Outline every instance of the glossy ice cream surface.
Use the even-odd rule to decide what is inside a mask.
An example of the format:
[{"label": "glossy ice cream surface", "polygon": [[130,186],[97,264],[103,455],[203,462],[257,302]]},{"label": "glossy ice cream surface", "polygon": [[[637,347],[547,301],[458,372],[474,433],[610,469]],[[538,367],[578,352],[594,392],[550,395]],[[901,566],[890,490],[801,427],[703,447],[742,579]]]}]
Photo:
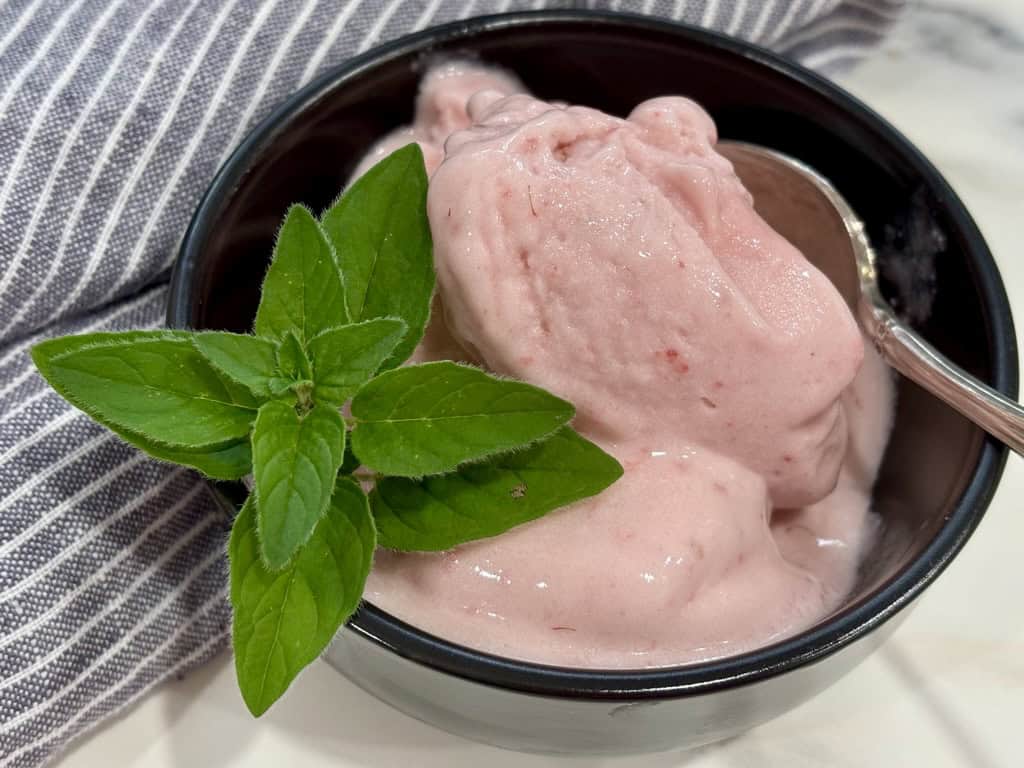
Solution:
[{"label": "glossy ice cream surface", "polygon": [[830,613],[849,591],[876,522],[869,511],[870,491],[888,433],[893,399],[889,372],[872,352],[866,354],[855,322],[832,284],[758,216],[729,162],[715,152],[716,127],[699,106],[681,97],[645,101],[625,120],[582,107],[552,105],[522,93],[512,77],[457,63],[433,70],[425,78],[413,127],[386,138],[371,159],[413,139],[420,141],[432,175],[428,199],[439,287],[434,317],[417,359],[460,358],[549,389],[577,405],[576,428],[621,460],[626,474],[606,492],[501,535],[439,554],[379,553],[365,597],[410,623],[458,643],[507,656],[569,666],[636,667],[685,663],[741,652],[801,630]]}]

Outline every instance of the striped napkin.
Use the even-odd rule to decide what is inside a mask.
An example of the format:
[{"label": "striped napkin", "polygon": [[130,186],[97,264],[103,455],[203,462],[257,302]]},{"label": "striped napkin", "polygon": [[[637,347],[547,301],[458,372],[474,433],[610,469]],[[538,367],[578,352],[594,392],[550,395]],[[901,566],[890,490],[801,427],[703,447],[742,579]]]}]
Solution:
[{"label": "striped napkin", "polygon": [[48,389],[25,354],[30,345],[51,335],[161,326],[167,278],[180,236],[211,177],[248,130],[278,102],[326,69],[380,42],[436,24],[483,13],[571,5],[653,14],[714,28],[773,48],[829,74],[867,54],[898,16],[903,0],[701,0],[570,3],[489,0],[0,0],[0,766],[41,766],[74,739],[157,684],[207,660],[228,643],[230,614],[226,596],[225,525],[203,483],[190,471],[155,463],[98,427]]}]

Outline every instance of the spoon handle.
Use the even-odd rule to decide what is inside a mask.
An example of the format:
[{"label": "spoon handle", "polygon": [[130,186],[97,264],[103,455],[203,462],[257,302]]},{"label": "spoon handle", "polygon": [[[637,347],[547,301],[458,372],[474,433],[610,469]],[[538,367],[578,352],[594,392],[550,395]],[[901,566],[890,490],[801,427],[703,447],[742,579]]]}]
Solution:
[{"label": "spoon handle", "polygon": [[1024,407],[975,378],[953,363],[901,321],[886,307],[864,300],[860,307],[861,320],[882,357],[895,369],[958,411],[968,419],[1002,442],[1019,455],[1024,455]]}]

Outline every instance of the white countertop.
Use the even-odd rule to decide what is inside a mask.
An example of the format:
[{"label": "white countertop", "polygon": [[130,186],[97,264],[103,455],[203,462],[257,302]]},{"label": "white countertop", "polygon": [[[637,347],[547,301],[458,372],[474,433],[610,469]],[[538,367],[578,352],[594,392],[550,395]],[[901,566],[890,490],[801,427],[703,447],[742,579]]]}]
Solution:
[{"label": "white countertop", "polygon": [[[828,691],[789,714],[736,739],[695,752],[613,759],[526,756],[471,743],[410,719],[362,692],[320,661],[309,669],[283,700],[259,722],[251,719],[238,694],[228,653],[184,679],[164,686],[84,739],[57,763],[63,768],[105,766],[157,768],[319,766],[382,768],[406,764],[418,768],[582,766],[722,768],[726,766],[973,766],[981,768],[1024,765],[1020,717],[1024,712],[1024,568],[1017,568],[1024,545],[1024,462],[1011,456],[998,493],[980,529],[886,646]],[[975,217],[998,260],[1019,325],[1024,315],[1024,20],[1024,1],[1014,0],[926,0],[912,7],[879,54],[840,82],[904,131],[944,173]]]}]

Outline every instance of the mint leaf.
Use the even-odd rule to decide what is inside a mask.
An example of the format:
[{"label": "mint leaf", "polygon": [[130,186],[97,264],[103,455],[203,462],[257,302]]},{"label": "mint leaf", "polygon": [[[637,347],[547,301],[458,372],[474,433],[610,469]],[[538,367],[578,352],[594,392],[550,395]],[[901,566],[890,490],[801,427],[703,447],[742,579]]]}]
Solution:
[{"label": "mint leaf", "polygon": [[255,332],[259,336],[280,341],[290,332],[294,332],[301,342],[307,341],[325,329],[349,322],[345,302],[345,290],[332,246],[312,213],[302,205],[294,205],[289,210],[277,238],[271,264],[262,287],[262,294],[255,321]]},{"label": "mint leaf", "polygon": [[99,332],[53,338],[39,343],[33,348],[32,357],[38,368],[40,364],[35,358],[35,349],[39,349],[44,362],[71,352],[75,352],[94,347],[101,347],[113,344],[158,340],[191,341],[194,333],[190,331],[166,329],[158,330],[135,330],[112,332]]},{"label": "mint leaf", "polygon": [[296,336],[294,332],[289,332],[284,337],[278,350],[278,367],[279,375],[291,382],[308,381],[313,379],[311,362],[303,345]]},{"label": "mint leaf", "polygon": [[281,696],[304,666],[315,660],[358,606],[375,549],[375,534],[365,495],[353,480],[339,477],[327,511],[286,569],[276,572],[269,571],[260,558],[254,498],[252,494],[235,520],[229,545],[231,601],[234,609],[233,642],[237,680],[245,703],[255,717],[262,714]]},{"label": "mint leaf", "polygon": [[352,322],[388,316],[401,318],[408,325],[405,337],[383,365],[389,369],[405,361],[422,337],[429,315],[435,280],[430,229],[426,211],[427,178],[422,153],[414,142],[386,157],[357,180],[322,217],[323,226],[334,247],[340,268],[344,274],[347,304]]},{"label": "mint leaf", "polygon": [[123,430],[111,428],[120,437],[156,459],[193,468],[210,478],[221,480],[237,480],[252,472],[252,457],[250,441],[247,437],[222,447],[208,448],[173,448],[161,445],[141,436]]},{"label": "mint leaf", "polygon": [[224,332],[205,332],[192,335],[193,342],[201,354],[218,370],[235,381],[245,386],[257,397],[266,397],[271,395],[271,383],[276,373],[277,361],[276,345],[271,341],[253,336]]},{"label": "mint leaf", "polygon": [[359,386],[371,378],[405,335],[406,326],[403,321],[393,318],[382,318],[327,330],[312,339],[309,344],[309,351],[314,363],[315,396],[322,401],[341,404],[350,398]]},{"label": "mint leaf", "polygon": [[600,493],[622,475],[623,469],[615,459],[568,427],[564,427],[547,439],[523,451],[499,456],[482,463],[463,466],[453,473],[417,480],[389,476],[378,482],[370,497],[381,546],[401,550],[435,551],[448,549],[464,542],[494,536],[572,502]]},{"label": "mint leaf", "polygon": [[195,349],[187,334],[158,331],[135,332],[120,334],[95,334],[44,341],[32,348],[32,357],[39,371],[60,395],[97,421],[116,431],[135,434],[148,443],[177,448],[202,448],[223,447],[246,436],[251,428],[257,402],[248,390],[223,376]]},{"label": "mint leaf", "polygon": [[340,413],[331,406],[318,405],[301,417],[291,404],[280,401],[268,401],[259,410],[252,436],[255,493],[258,501],[261,550],[265,564],[273,571],[283,568],[298,548],[306,542],[328,505],[337,471],[342,462],[345,439],[344,421]]},{"label": "mint leaf", "polygon": [[352,433],[353,451],[362,463],[383,474],[406,476],[419,476],[447,472],[464,463],[525,446],[548,436],[575,416],[572,405],[536,387],[520,382],[497,379],[478,369],[449,362],[434,362],[391,370],[376,377],[361,388],[352,400],[351,412],[358,422]]},{"label": "mint leaf", "polygon": [[[125,429],[108,424],[107,427],[125,441],[157,459],[193,468],[214,479],[231,480],[243,477],[251,471],[251,450],[247,436],[221,447],[203,448],[171,448]],[[153,339],[187,341],[193,339],[193,334],[185,331],[128,331],[113,333],[98,333],[56,338],[38,345],[41,349],[33,354],[37,366],[44,375],[51,360],[63,354],[118,343],[129,344],[136,341],[149,341]]]}]

